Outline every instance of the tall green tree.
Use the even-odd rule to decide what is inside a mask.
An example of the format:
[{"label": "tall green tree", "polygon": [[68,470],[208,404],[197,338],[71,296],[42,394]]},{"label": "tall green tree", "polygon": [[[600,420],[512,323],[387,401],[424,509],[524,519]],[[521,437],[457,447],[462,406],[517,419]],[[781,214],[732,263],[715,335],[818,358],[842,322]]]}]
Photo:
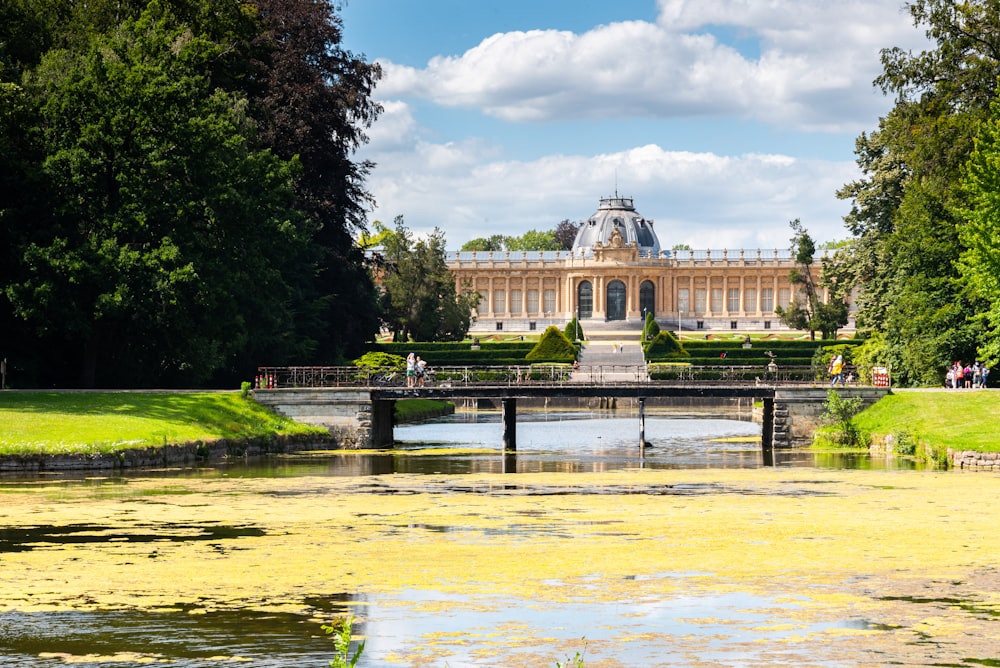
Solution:
[{"label": "tall green tree", "polygon": [[875,83],[897,99],[894,109],[882,119],[876,132],[859,137],[857,151],[863,178],[844,187],[838,195],[854,202],[846,222],[854,237],[849,254],[853,274],[862,291],[858,314],[859,331],[868,335],[877,333],[884,363],[892,364],[895,378],[904,383],[939,383],[945,364],[974,355],[980,334],[967,317],[979,308],[962,288],[958,267],[964,244],[958,233],[960,218],[955,212],[963,207],[961,188],[957,187],[977,130],[986,117],[1000,70],[1000,4],[991,1],[919,0],[906,4],[916,26],[923,26],[934,47],[916,54],[893,47],[882,52],[883,71]]},{"label": "tall green tree", "polygon": [[835,337],[836,330],[848,323],[848,308],[841,290],[836,289],[835,285],[827,284],[830,298],[825,303],[822,299],[820,277],[813,277],[813,266],[815,258],[816,244],[798,218],[789,223],[794,233],[791,242],[791,249],[796,266],[790,271],[790,282],[799,288],[803,299],[801,304],[798,299],[793,299],[787,308],[777,307],[776,312],[781,320],[791,328],[809,331],[811,338],[815,338],[815,332],[819,329],[824,339]]},{"label": "tall green tree", "polygon": [[371,63],[343,48],[343,25],[333,0],[250,0],[258,12],[263,31],[254,45],[262,50],[263,74],[245,83],[263,144],[285,160],[296,158],[302,164],[302,174],[296,181],[297,205],[316,225],[310,246],[318,269],[306,290],[313,309],[298,316],[309,327],[301,335],[316,339],[316,348],[307,359],[316,362],[332,362],[357,356],[379,329],[377,293],[356,238],[363,231],[371,197],[365,188],[365,179],[374,165],[353,159],[354,151],[368,140],[364,132],[381,113],[382,107],[372,99],[372,92],[382,73],[380,65]]},{"label": "tall green tree", "polygon": [[[370,95],[382,71],[341,48],[342,25],[332,0],[9,0],[0,4],[0,184],[10,196],[0,199],[0,324],[20,363],[35,358],[34,382],[123,384],[232,382],[247,377],[261,363],[336,362],[360,350],[378,329],[377,295],[357,237],[370,201],[363,182],[372,165],[353,160],[353,153],[366,139],[364,130],[381,111]],[[83,368],[70,381],[65,367]]]},{"label": "tall green tree", "polygon": [[402,216],[397,216],[393,233],[384,238],[381,270],[383,291],[382,310],[384,323],[393,333],[395,341],[439,341],[460,340],[466,336],[471,323],[471,312],[479,303],[479,293],[470,291],[460,294],[456,288],[455,278],[445,263],[445,235],[437,228],[428,238],[415,240],[405,225]]},{"label": "tall green tree", "polygon": [[53,198],[47,221],[21,234],[24,273],[6,289],[19,317],[33,324],[40,336],[59,341],[79,364],[79,383],[85,386],[204,382],[239,352],[255,345],[268,349],[297,343],[288,337],[295,295],[285,277],[304,256],[310,223],[294,207],[293,187],[300,165],[256,148],[246,97],[212,86],[212,71],[229,46],[195,33],[165,5],[153,1],[136,19],[128,18],[109,35],[94,35],[82,50],[51,50],[28,79],[28,90],[39,103],[42,168]]},{"label": "tall green tree", "polygon": [[966,286],[971,295],[986,306],[973,317],[974,324],[983,331],[983,342],[980,348],[981,356],[991,369],[1000,364],[1000,102],[993,102],[991,119],[983,127],[967,166],[963,186],[968,196],[967,207],[963,212],[963,221],[960,227],[960,236],[965,248],[962,255],[961,272],[967,282]]}]

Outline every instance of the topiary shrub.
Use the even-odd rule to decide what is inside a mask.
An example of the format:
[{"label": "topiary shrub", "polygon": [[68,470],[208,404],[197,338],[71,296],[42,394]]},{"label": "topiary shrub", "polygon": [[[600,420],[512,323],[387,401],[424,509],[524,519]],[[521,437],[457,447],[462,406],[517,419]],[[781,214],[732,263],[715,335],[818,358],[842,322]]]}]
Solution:
[{"label": "topiary shrub", "polygon": [[652,313],[647,313],[643,328],[642,339],[643,342],[649,341],[653,341],[660,332],[661,330]]},{"label": "topiary shrub", "polygon": [[689,357],[683,346],[673,333],[667,330],[662,330],[651,340],[643,341],[643,348],[646,358],[663,359],[668,359],[685,357]]},{"label": "topiary shrub", "polygon": [[574,317],[566,326],[564,329],[564,334],[567,339],[572,342],[576,341],[585,340],[585,335],[583,329],[577,318]]},{"label": "topiary shrub", "polygon": [[571,362],[576,359],[576,348],[562,331],[555,326],[550,326],[544,331],[535,347],[525,356],[528,361],[550,361]]}]

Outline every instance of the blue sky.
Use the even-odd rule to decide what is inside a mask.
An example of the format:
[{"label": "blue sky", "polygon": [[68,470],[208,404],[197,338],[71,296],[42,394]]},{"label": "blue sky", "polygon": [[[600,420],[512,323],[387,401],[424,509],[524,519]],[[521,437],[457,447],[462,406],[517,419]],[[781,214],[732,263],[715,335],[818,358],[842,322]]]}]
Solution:
[{"label": "blue sky", "polygon": [[377,163],[367,185],[377,201],[369,219],[390,223],[397,214],[418,234],[440,226],[453,249],[474,237],[550,229],[563,219],[584,220],[596,209],[600,196],[633,196],[638,211],[654,221],[663,246],[685,243],[695,248],[787,248],[790,220],[798,217],[819,242],[847,237],[841,218],[851,206],[834,195],[839,186],[858,177],[852,149],[859,132],[872,130],[892,103],[871,85],[880,71],[879,50],[887,47],[924,48],[923,36],[894,0],[555,0],[349,0],[343,10],[345,47],[381,64],[386,74],[374,93],[386,110],[369,132],[371,141],[357,156]]}]

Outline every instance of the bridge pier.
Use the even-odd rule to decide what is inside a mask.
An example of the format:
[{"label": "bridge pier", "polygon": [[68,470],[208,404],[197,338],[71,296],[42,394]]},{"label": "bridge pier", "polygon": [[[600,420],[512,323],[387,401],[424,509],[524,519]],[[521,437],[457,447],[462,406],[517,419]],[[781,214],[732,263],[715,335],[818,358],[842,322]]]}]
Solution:
[{"label": "bridge pier", "polygon": [[502,448],[504,452],[512,452],[516,451],[516,398],[502,398],[501,418],[502,426]]},{"label": "bridge pier", "polygon": [[646,445],[645,432],[645,414],[644,410],[645,404],[645,398],[638,398],[639,420],[639,434],[640,458],[644,458]]},{"label": "bridge pier", "polygon": [[774,447],[774,398],[763,398],[762,428],[762,439],[761,443],[764,450],[768,450]]},{"label": "bridge pier", "polygon": [[395,400],[379,399],[372,399],[371,431],[371,447],[378,448],[391,448],[394,444],[394,438],[393,429]]}]

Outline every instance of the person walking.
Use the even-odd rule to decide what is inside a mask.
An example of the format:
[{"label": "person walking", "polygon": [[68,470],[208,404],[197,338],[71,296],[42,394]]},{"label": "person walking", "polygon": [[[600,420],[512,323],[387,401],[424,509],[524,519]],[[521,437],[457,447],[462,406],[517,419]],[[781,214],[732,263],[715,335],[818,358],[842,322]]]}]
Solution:
[{"label": "person walking", "polygon": [[831,383],[831,387],[839,383],[843,385],[844,381],[843,377],[844,363],[842,355],[838,355],[833,358],[830,367],[830,373],[832,377]]}]

